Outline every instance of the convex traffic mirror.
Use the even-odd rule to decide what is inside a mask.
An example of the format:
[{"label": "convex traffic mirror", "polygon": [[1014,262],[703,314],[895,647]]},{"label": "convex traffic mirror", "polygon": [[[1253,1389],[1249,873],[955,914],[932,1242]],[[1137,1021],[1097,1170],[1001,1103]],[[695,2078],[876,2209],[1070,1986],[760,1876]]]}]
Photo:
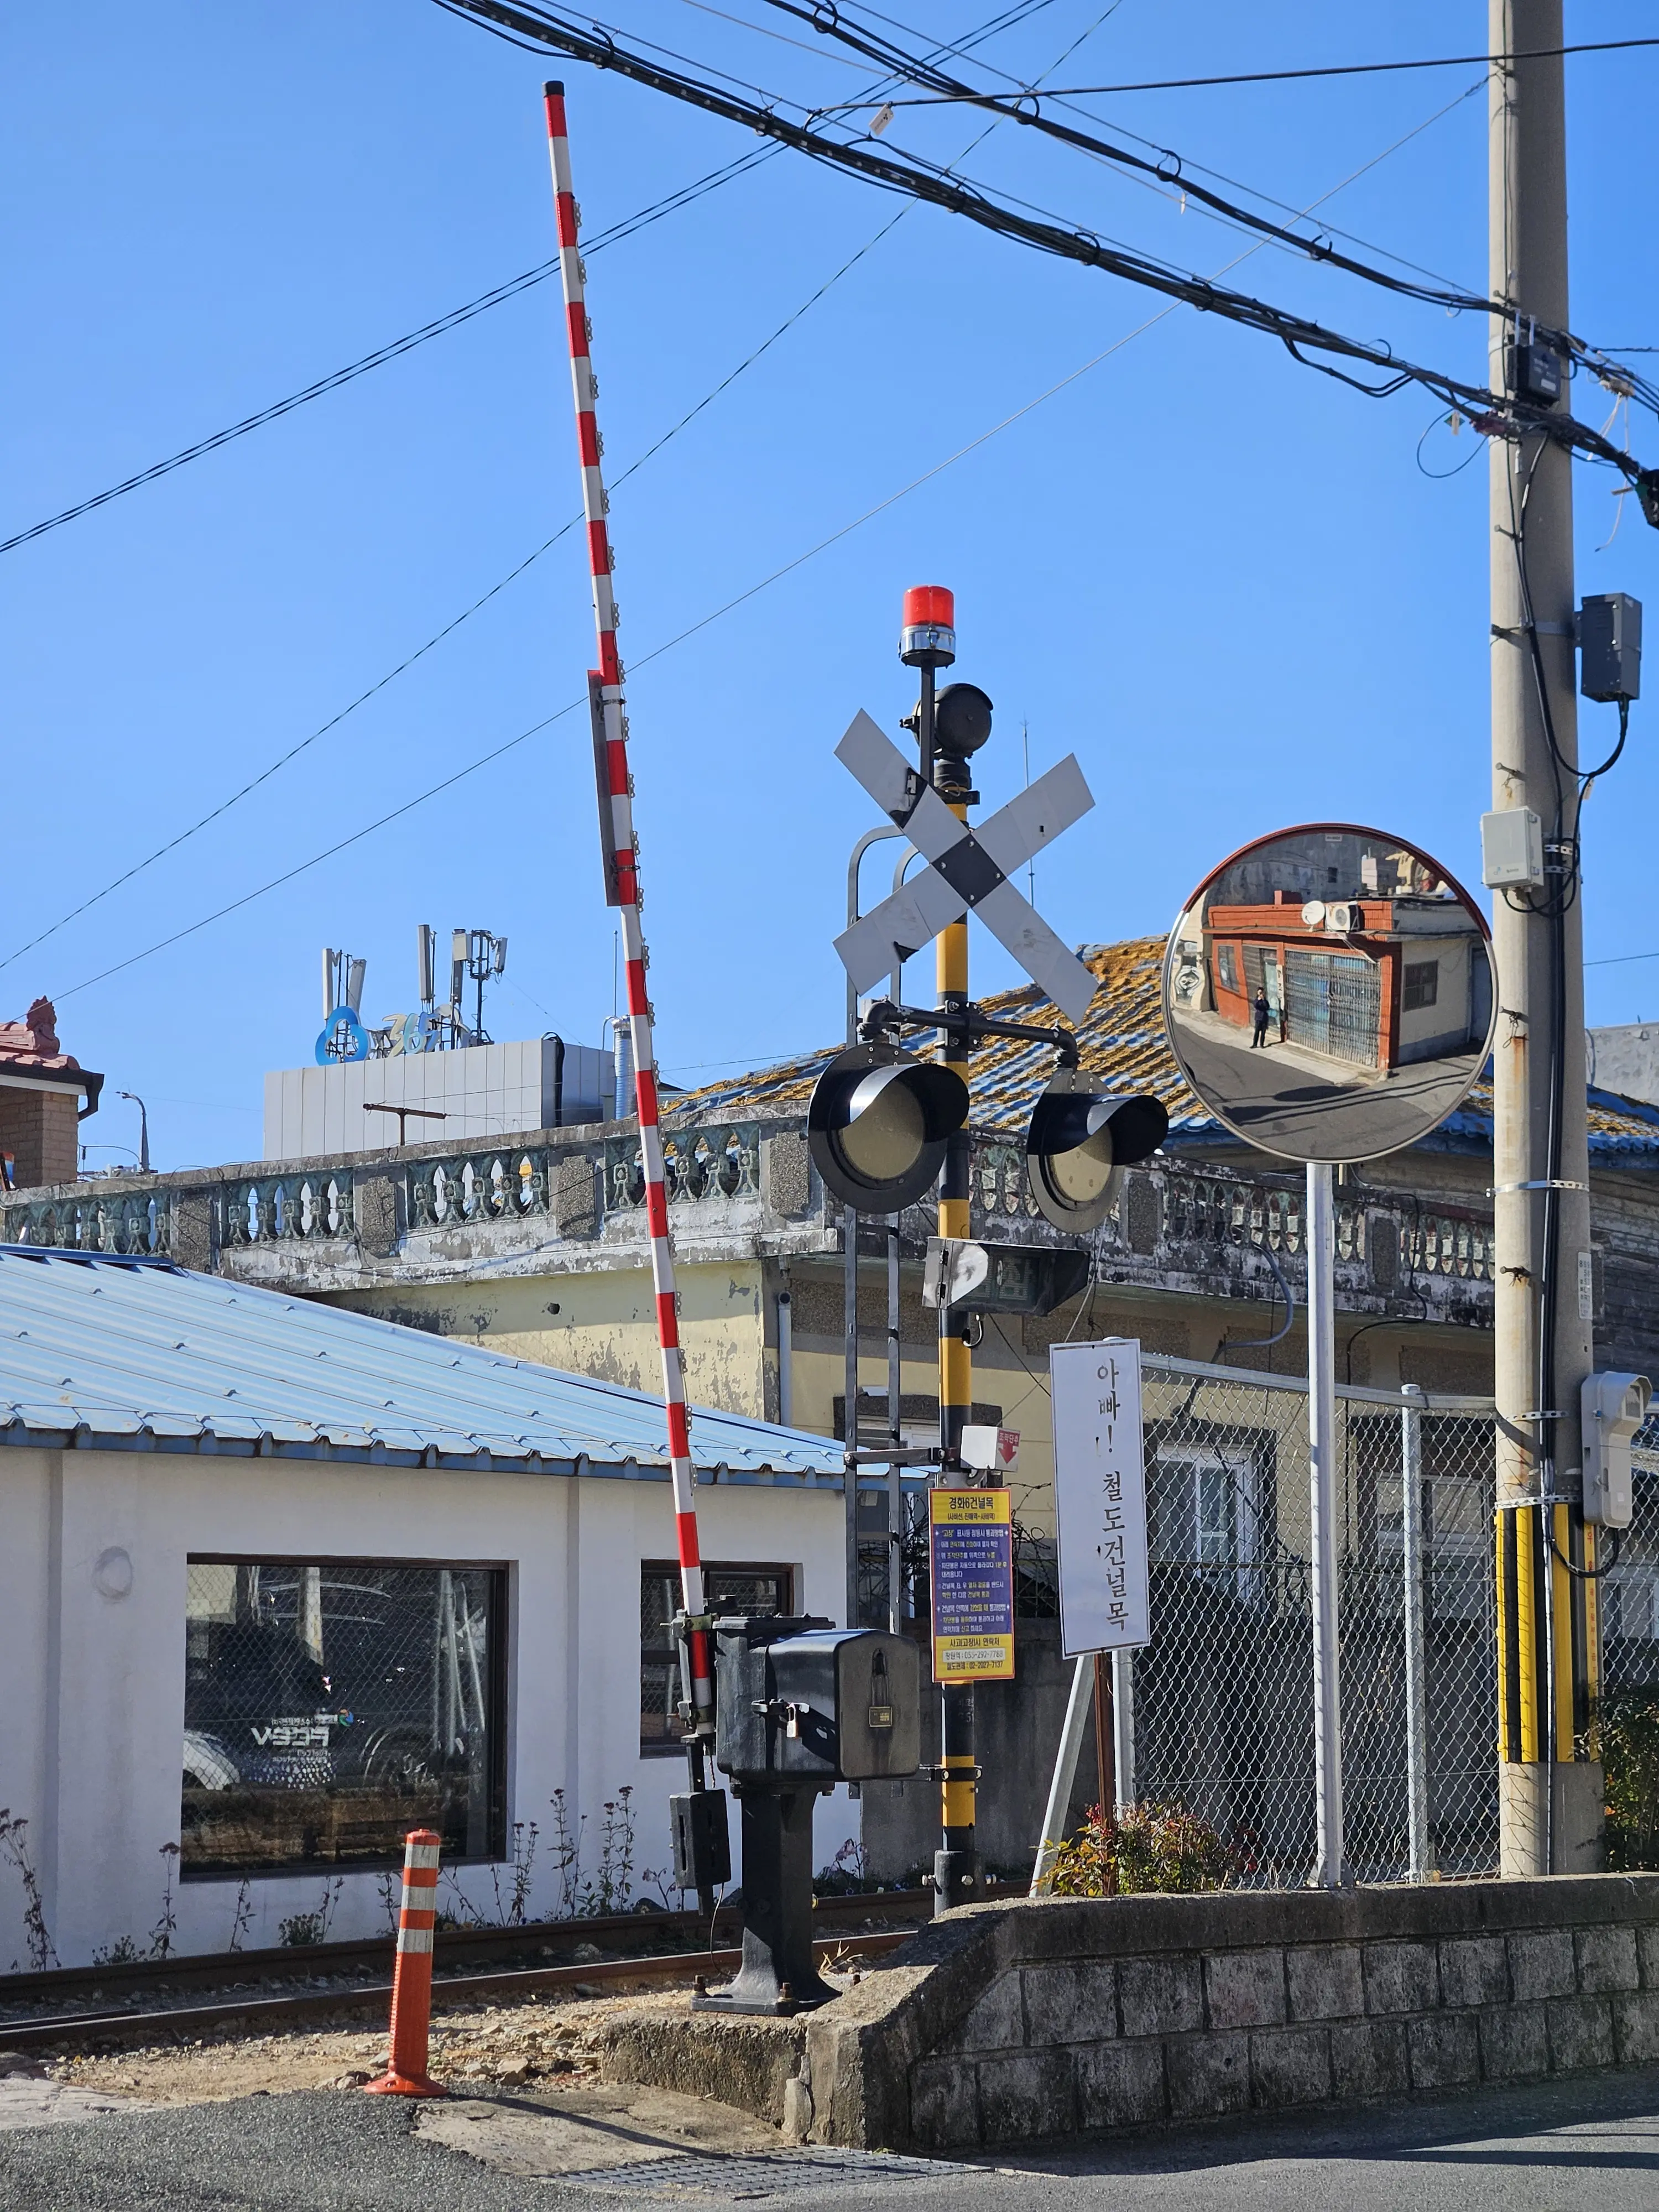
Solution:
[{"label": "convex traffic mirror", "polygon": [[966,1121],[969,1103],[968,1088],[953,1069],[880,1042],[852,1047],[836,1056],[817,1079],[808,1110],[808,1140],[811,1155],[827,1188],[844,1204],[860,1212],[889,1214],[916,1202],[929,1188],[941,1170],[949,1139]]},{"label": "convex traffic mirror", "polygon": [[1211,873],[1188,900],[1168,942],[1163,981],[1164,1019],[1173,1051],[1190,1086],[1222,1125],[1253,1146],[1290,1160],[1338,1164],[1372,1158],[1419,1141],[1454,1112],[1487,1062],[1496,1015],[1488,927],[1472,898],[1440,865],[1408,840],[1356,825],[1317,823],[1282,830],[1243,848]]}]

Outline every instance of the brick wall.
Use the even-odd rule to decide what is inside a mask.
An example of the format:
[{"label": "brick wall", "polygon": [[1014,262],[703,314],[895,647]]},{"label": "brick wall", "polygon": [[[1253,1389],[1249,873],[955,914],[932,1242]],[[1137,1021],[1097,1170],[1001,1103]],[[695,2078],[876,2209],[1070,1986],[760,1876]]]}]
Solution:
[{"label": "brick wall", "polygon": [[68,1089],[59,1091],[0,1086],[0,1150],[15,1154],[15,1181],[20,1189],[75,1181],[78,1171],[78,1126],[79,1091]]},{"label": "brick wall", "polygon": [[817,2140],[940,2152],[1216,2117],[1252,2109],[1312,2106],[1642,2063],[1659,2060],[1659,1877],[1589,1877],[1350,1892],[1078,1900],[979,1907],[940,1922],[808,2024],[805,2073]]}]

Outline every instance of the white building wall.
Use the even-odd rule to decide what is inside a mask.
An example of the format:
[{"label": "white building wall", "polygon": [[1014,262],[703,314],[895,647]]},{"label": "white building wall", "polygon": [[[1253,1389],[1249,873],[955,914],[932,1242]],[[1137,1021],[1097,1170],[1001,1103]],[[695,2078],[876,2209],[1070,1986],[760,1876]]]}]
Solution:
[{"label": "white building wall", "polygon": [[[0,1806],[27,1821],[27,1850],[40,1881],[47,1924],[61,1962],[79,1965],[124,1936],[145,1948],[162,1909],[165,1844],[179,1843],[186,1560],[201,1554],[505,1565],[507,1568],[507,1820],[550,1827],[552,1790],[565,1788],[574,1825],[586,1814],[591,1861],[605,1801],[631,1784],[636,1815],[636,1869],[668,1864],[667,1797],[685,1786],[682,1763],[638,1753],[639,1563],[674,1555],[672,1495],[665,1482],[453,1473],[283,1460],[0,1448],[0,1503],[9,1538],[0,1557]],[[797,1604],[838,1619],[842,1510],[836,1493],[705,1486],[698,1494],[703,1550],[709,1559],[786,1562],[797,1567]],[[175,1882],[179,1950],[218,1951],[229,1941],[239,1886],[235,1878]],[[329,1869],[253,1879],[246,1948],[276,1943],[281,1920],[317,1907]],[[330,1933],[368,1936],[385,1928],[379,1872],[347,1874]],[[19,1875],[0,1863],[0,1970],[29,1964]],[[817,1862],[824,1864],[858,1823],[842,1790],[820,1805]],[[493,1917],[489,1869],[460,1869],[462,1892]],[[555,1910],[555,1884],[544,1841],[531,1911]]]},{"label": "white building wall", "polygon": [[[422,1108],[443,1115],[443,1121],[408,1120],[408,1142],[441,1146],[461,1139],[514,1134],[555,1125],[554,1040],[538,1039],[270,1072],[264,1079],[264,1158],[268,1160],[298,1160],[394,1146],[398,1140],[397,1115],[364,1110],[370,1103]],[[567,1126],[612,1117],[615,1073],[610,1057],[593,1048],[565,1044],[559,1120]]]}]

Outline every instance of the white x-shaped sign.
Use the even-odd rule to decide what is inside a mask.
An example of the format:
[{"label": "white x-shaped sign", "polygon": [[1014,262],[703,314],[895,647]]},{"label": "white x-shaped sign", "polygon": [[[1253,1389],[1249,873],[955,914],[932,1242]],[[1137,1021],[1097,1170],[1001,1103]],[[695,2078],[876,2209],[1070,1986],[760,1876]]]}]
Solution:
[{"label": "white x-shaped sign", "polygon": [[838,757],[931,865],[836,939],[836,948],[856,990],[865,992],[969,911],[979,916],[1039,988],[1075,1023],[1082,1021],[1097,987],[1097,978],[1062,943],[1008,878],[1031,857],[1095,804],[1074,756],[1069,756],[974,830],[969,831],[867,714],[859,712],[836,750]]}]

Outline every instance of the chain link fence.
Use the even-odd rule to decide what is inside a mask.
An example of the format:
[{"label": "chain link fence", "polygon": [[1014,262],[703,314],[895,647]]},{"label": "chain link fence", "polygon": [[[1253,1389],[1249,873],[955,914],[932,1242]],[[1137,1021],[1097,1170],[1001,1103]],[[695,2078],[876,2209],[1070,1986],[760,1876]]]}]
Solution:
[{"label": "chain link fence", "polygon": [[[1315,1831],[1307,1392],[1304,1381],[1211,1367],[1148,1354],[1143,1362],[1151,1571],[1152,1643],[1132,1659],[1133,1796],[1141,1802],[1178,1801],[1222,1835],[1243,1884],[1299,1887],[1314,1869]],[[1339,1387],[1337,1402],[1341,1699],[1346,1845],[1354,1876],[1365,1881],[1495,1871],[1498,1853],[1494,1601],[1490,1559],[1494,1486],[1493,1411],[1489,1400]],[[1650,1594],[1659,1573],[1659,1510],[1654,1512],[1646,1576]]]},{"label": "chain link fence", "polygon": [[[1602,1638],[1602,1683],[1605,1694],[1649,1691],[1659,1696],[1659,1414],[1655,1414],[1638,1431],[1632,1455],[1632,1520],[1620,1538],[1613,1564],[1600,1578],[1599,1594]],[[1604,1538],[1602,1550],[1605,1558],[1609,1541]]]}]

